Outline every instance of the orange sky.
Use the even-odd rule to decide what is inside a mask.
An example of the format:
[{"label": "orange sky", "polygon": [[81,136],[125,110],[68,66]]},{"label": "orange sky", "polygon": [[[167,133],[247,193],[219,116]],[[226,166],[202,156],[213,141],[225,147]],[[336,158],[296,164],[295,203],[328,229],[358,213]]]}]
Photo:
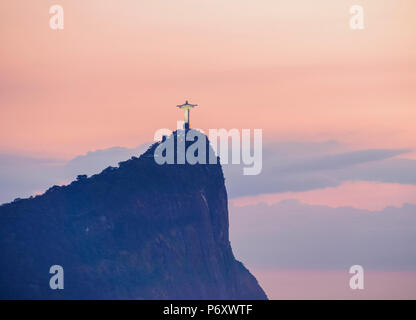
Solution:
[{"label": "orange sky", "polygon": [[[395,147],[416,148],[416,62],[415,55],[416,23],[414,19],[416,4],[415,0],[300,0],[282,1],[274,0],[252,1],[245,0],[209,1],[61,0],[52,1],[8,0],[0,3],[0,35],[2,42],[0,50],[0,151],[68,158],[87,151],[116,145],[131,147],[152,139],[156,128],[173,128],[183,114],[174,106],[187,99],[201,105],[192,114],[192,125],[201,128],[263,128],[265,139],[286,140],[339,140],[357,147]],[[360,3],[365,9],[365,31],[349,30],[349,6]],[[65,30],[55,32],[49,28],[49,6],[53,4],[61,4],[65,11]]]}]

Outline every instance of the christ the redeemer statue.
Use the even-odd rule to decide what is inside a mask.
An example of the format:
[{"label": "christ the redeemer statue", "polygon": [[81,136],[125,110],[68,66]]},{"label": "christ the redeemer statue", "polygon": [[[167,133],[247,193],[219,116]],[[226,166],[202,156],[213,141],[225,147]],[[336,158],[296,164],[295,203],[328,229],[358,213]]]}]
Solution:
[{"label": "christ the redeemer statue", "polygon": [[196,104],[189,104],[187,99],[184,104],[181,105],[177,105],[178,108],[184,109],[185,114],[184,115],[184,129],[187,130],[190,128],[190,109],[195,107],[198,105]]}]

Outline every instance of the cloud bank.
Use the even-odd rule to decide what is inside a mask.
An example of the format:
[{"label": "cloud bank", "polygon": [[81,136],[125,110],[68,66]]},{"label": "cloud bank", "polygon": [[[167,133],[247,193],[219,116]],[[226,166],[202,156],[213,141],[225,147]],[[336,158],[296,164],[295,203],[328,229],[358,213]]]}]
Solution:
[{"label": "cloud bank", "polygon": [[409,159],[398,159],[394,157],[408,153],[411,150],[403,149],[386,149],[350,150],[346,147],[336,142],[331,141],[322,143],[278,143],[265,145],[263,159],[263,170],[259,176],[241,176],[241,167],[237,165],[228,165],[224,166],[228,193],[231,198],[268,193],[298,192],[338,186],[347,181],[370,181],[409,184],[416,184],[416,161]]},{"label": "cloud bank", "polygon": [[304,204],[296,200],[285,200],[270,206],[263,203],[251,206],[237,207],[230,204],[230,236],[235,255],[251,268],[262,269],[312,269],[347,270],[351,266],[357,264],[372,270],[416,270],[416,248],[414,244],[416,240],[416,205],[405,204],[402,208],[390,207],[377,211],[362,210],[350,207],[333,208],[326,206],[310,205]]}]

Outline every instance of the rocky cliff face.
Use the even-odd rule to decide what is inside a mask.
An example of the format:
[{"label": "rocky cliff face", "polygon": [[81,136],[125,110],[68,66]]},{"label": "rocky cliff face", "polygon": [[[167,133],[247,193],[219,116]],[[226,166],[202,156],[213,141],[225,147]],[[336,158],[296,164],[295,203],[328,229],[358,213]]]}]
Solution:
[{"label": "rocky cliff face", "polygon": [[[154,144],[143,156],[120,163],[119,168],[107,168],[102,172],[89,178],[81,177],[67,186],[51,188],[43,195],[0,206],[0,297],[23,299],[39,298],[54,299],[267,299],[265,294],[255,279],[243,265],[234,258],[228,236],[228,220],[227,197],[221,165],[157,165],[153,158]],[[51,290],[49,286],[49,268],[53,265],[61,265],[64,270],[64,290]]]}]

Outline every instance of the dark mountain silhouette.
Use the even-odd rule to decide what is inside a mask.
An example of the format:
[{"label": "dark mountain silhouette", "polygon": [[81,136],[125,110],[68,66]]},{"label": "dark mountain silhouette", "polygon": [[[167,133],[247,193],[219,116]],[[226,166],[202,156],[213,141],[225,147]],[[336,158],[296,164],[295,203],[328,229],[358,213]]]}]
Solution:
[{"label": "dark mountain silhouette", "polygon": [[[267,299],[265,293],[243,264],[235,259],[229,242],[227,196],[222,169],[219,164],[173,165],[158,165],[153,157],[157,142],[141,156],[120,163],[118,168],[110,167],[91,177],[79,176],[77,180],[66,186],[54,186],[40,196],[16,201],[0,206],[0,298],[29,299],[246,299]],[[49,286],[49,270],[52,265],[61,265],[64,270],[64,290],[51,290]]]}]

